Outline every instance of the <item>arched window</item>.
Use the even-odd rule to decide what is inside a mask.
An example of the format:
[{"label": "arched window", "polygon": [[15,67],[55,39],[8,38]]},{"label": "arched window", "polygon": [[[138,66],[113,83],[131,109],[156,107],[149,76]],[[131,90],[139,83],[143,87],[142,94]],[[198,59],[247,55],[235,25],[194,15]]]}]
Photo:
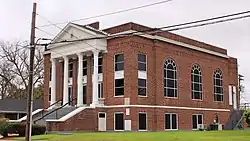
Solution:
[{"label": "arched window", "polygon": [[222,74],[221,70],[217,69],[216,71],[215,69],[214,76],[214,101],[223,101],[224,97],[223,99],[223,83]]},{"label": "arched window", "polygon": [[195,64],[197,65],[193,65],[191,73],[191,77],[192,85],[191,84],[192,90],[192,99],[198,100],[202,100],[203,96],[202,98],[202,77],[201,70],[199,66],[200,65]]},{"label": "arched window", "polygon": [[177,74],[176,65],[173,60],[169,59],[165,62],[164,67],[164,96],[169,97],[177,97]]}]

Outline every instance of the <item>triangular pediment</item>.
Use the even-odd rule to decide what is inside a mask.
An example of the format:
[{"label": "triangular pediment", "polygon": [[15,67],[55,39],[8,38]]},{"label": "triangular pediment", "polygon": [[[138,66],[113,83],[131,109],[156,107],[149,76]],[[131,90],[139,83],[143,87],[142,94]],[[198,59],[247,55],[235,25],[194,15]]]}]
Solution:
[{"label": "triangular pediment", "polygon": [[60,42],[65,41],[70,41],[79,39],[95,37],[99,37],[104,35],[106,34],[102,32],[94,29],[88,26],[79,25],[72,23],[68,23],[55,37],[52,41],[52,43]]}]

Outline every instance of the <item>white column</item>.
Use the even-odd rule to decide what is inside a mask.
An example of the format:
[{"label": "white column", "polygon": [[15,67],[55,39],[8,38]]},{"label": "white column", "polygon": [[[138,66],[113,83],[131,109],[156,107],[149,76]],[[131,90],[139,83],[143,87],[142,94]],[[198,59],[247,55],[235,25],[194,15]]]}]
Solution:
[{"label": "white column", "polygon": [[51,81],[52,85],[51,83],[51,100],[50,105],[54,104],[56,101],[56,59],[54,58],[52,59],[51,60],[52,64],[52,68]]},{"label": "white column", "polygon": [[77,106],[82,106],[83,104],[83,87],[82,83],[83,84],[82,80],[83,72],[83,54],[81,53],[76,54],[78,55],[78,79],[77,77],[78,83],[77,82],[78,86],[78,90],[77,101]]},{"label": "white column", "polygon": [[92,84],[92,106],[98,105],[99,101],[98,100],[98,59],[99,51],[97,50],[93,50],[93,52],[94,62],[93,67],[94,71],[93,69]]},{"label": "white column", "polygon": [[64,79],[63,94],[63,105],[64,105],[69,102],[68,99],[69,101],[68,86],[68,72],[69,60],[67,56],[62,57],[64,58]]}]

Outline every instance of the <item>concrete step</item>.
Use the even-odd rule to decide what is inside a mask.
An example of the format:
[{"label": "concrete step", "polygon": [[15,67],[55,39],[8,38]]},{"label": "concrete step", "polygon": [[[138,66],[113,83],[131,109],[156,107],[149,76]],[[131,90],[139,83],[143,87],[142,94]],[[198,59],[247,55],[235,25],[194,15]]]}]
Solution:
[{"label": "concrete step", "polygon": [[[34,121],[38,120],[36,119],[41,119],[39,120],[35,123],[39,124],[43,124],[47,123],[45,121],[49,119],[51,120],[52,119],[59,119],[68,114],[76,109],[76,107],[70,106],[66,107],[64,107],[60,109],[56,110],[56,108],[50,109],[49,110],[45,112],[41,115],[33,120]],[[39,118],[43,117],[42,119]],[[51,114],[48,114],[49,113]],[[47,114],[49,115],[46,115]]]}]

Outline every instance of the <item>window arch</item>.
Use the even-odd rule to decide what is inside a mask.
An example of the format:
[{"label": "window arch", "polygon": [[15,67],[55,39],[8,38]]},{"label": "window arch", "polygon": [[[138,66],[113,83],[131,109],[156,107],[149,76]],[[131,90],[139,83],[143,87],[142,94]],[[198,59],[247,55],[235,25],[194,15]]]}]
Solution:
[{"label": "window arch", "polygon": [[222,71],[219,69],[218,69],[214,71],[214,101],[223,101],[224,97],[223,92],[223,84]]},{"label": "window arch", "polygon": [[175,62],[171,59],[167,59],[164,65],[164,96],[169,97],[177,97],[177,70]]},{"label": "window arch", "polygon": [[192,90],[192,99],[198,100],[202,100],[203,99],[202,92],[202,75],[201,70],[199,65],[195,64],[196,65],[193,65],[191,73],[191,77],[192,85],[191,84]]}]

